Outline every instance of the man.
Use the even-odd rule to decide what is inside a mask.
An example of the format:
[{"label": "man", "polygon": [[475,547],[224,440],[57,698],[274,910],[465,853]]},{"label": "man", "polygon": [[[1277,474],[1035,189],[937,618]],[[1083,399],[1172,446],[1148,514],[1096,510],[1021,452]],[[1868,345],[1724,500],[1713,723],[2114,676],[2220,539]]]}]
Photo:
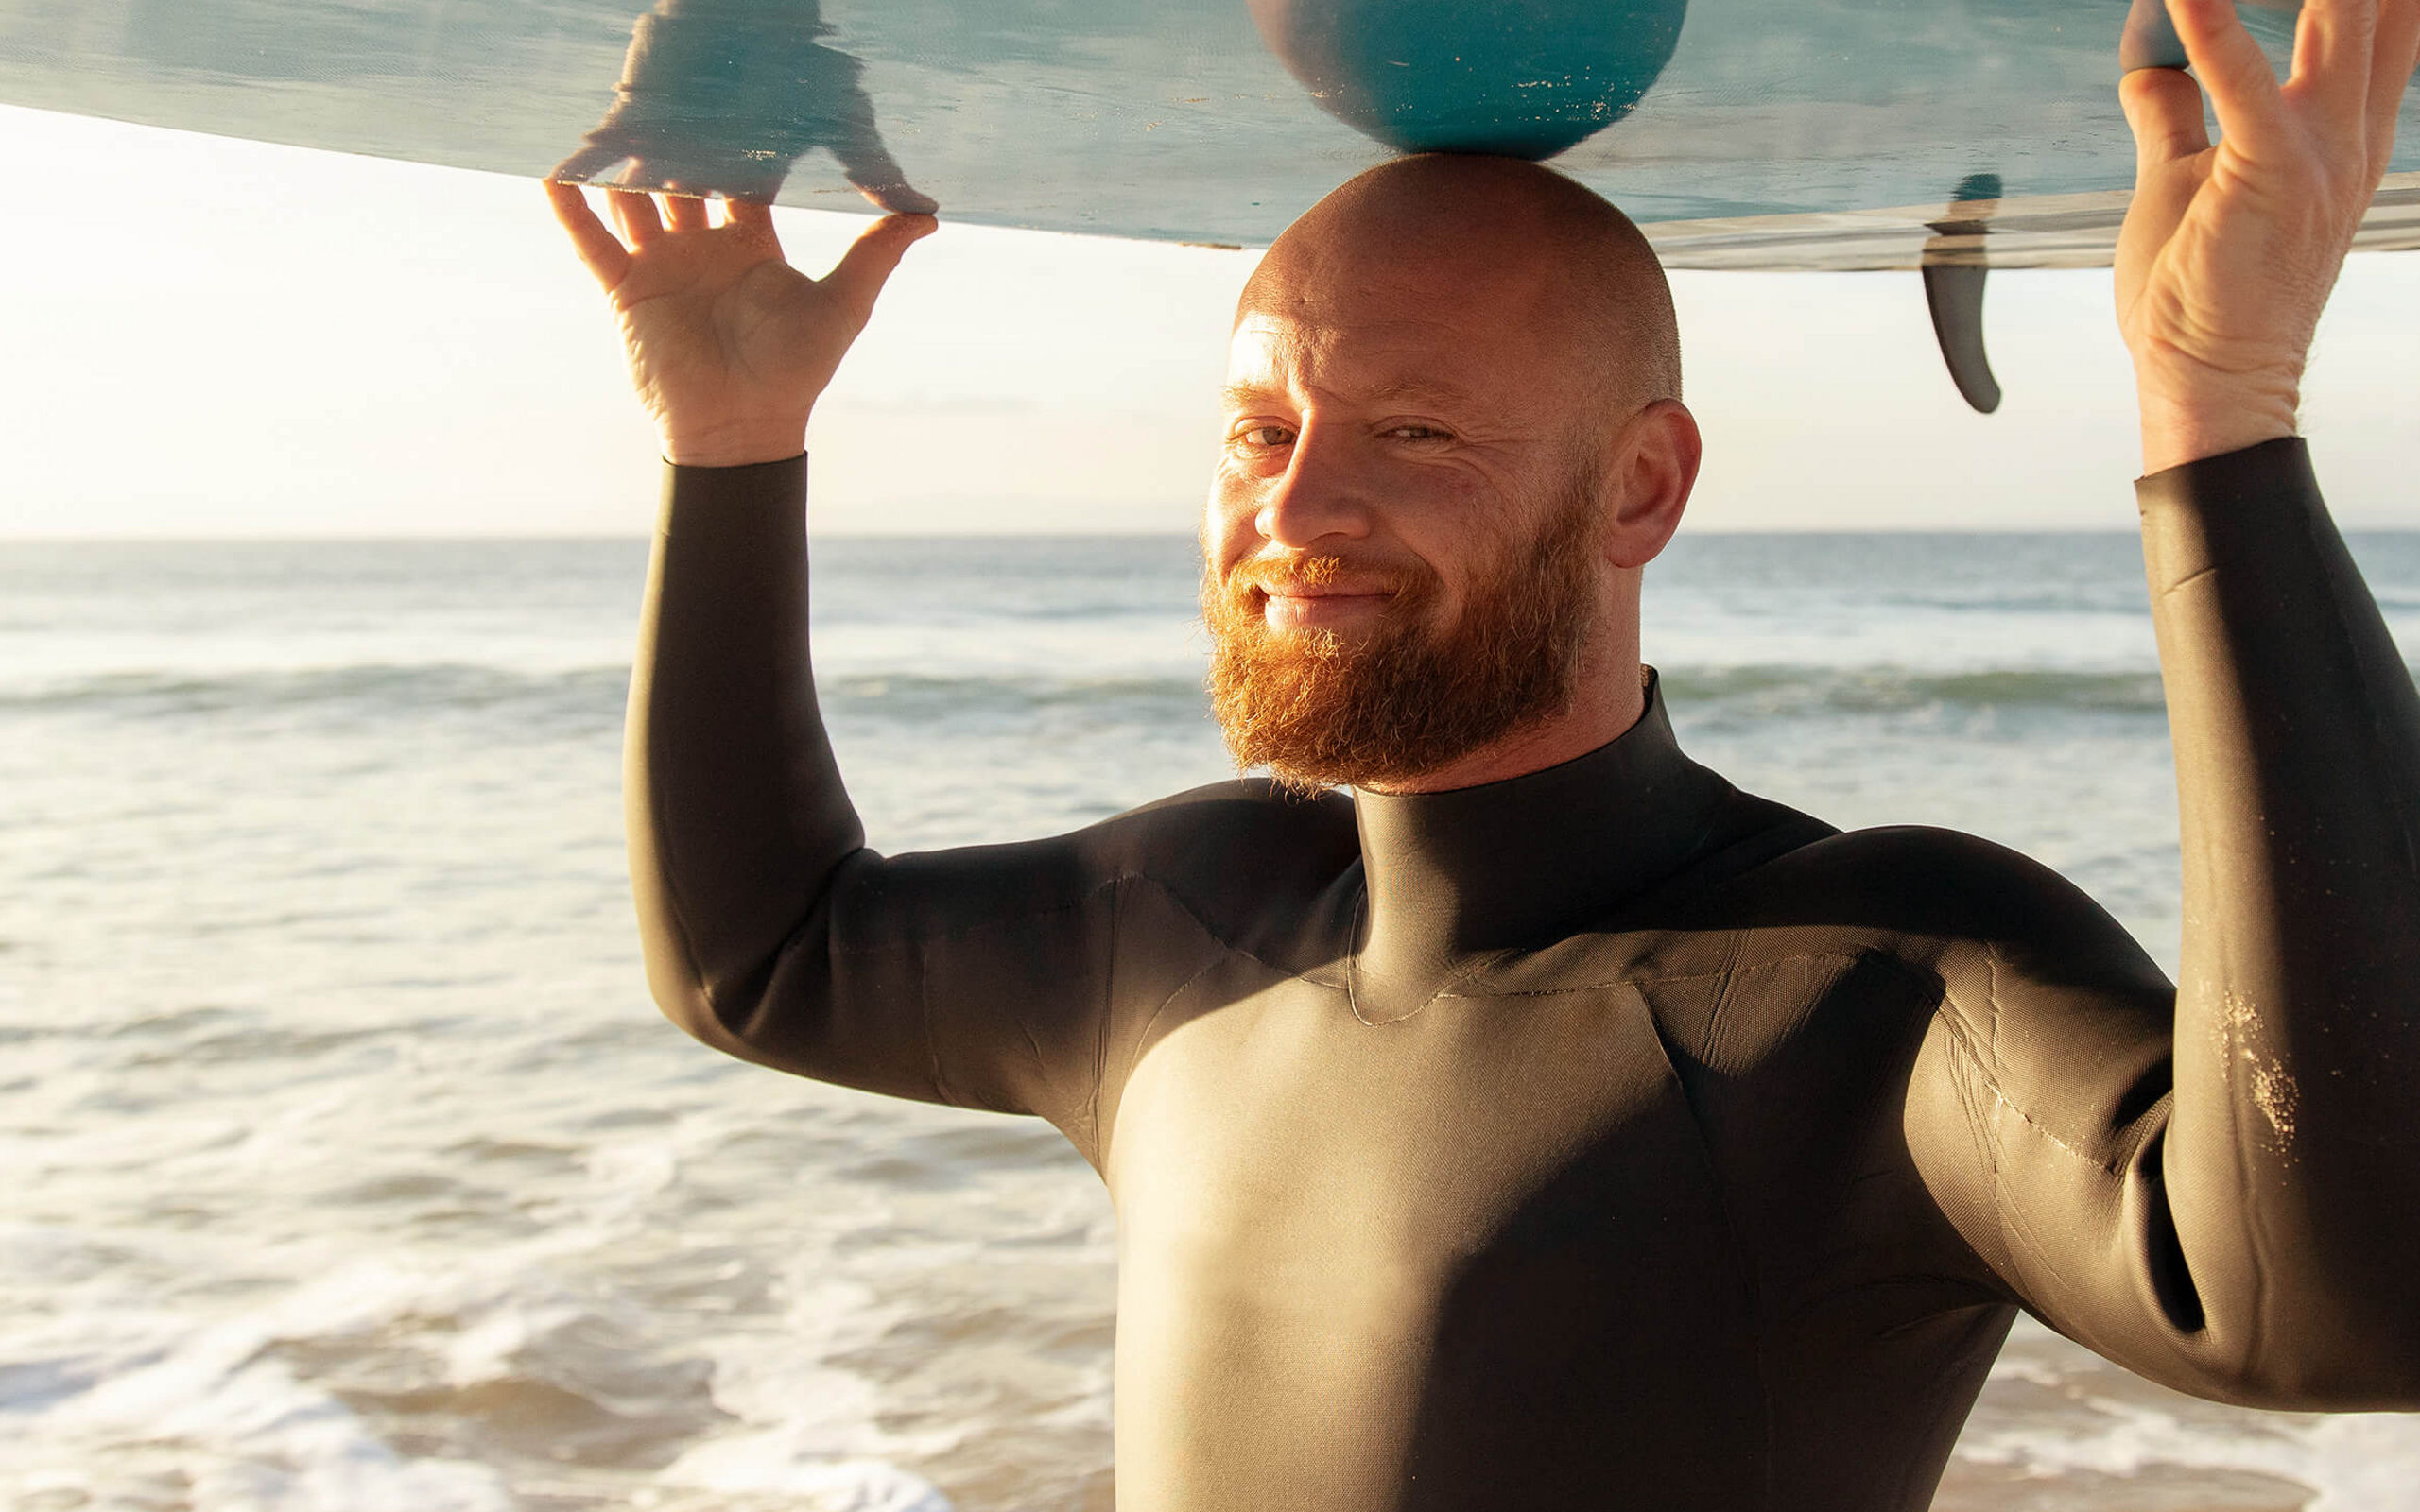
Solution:
[{"label": "man", "polygon": [[2016,1306],[2156,1381],[2226,1400],[2306,1408],[2420,1407],[2420,701],[2321,505],[2293,427],[2299,374],[2320,308],[2379,175],[2420,36],[2420,0],[2308,0],[2292,80],[2280,86],[2222,0],[2176,0],[2175,18],[2225,131],[2211,148],[2192,78],[2147,70],[2123,84],[2142,156],[2116,279],[2143,395],[2145,536],[2185,804],[2185,983],[2174,988],[2091,901],[2019,855],[1938,831],[1841,833],[1737,790],[1679,752],[1637,645],[1638,574],[1673,531],[1699,462],[1662,276],[1629,223],[1566,180],[1502,159],[1408,159],[1348,183],[1279,239],[1243,294],[1234,337],[1227,436],[1203,529],[1214,697],[1240,759],[1277,775],[1193,792],[1054,840],[887,859],[864,849],[817,716],[804,641],[804,424],[887,273],[929,220],[883,220],[820,283],[782,265],[765,209],[617,196],[618,237],[561,185],[555,202],[616,305],[672,470],[631,705],[630,842],[654,991],[683,1027],[735,1055],[862,1089],[1049,1117],[1104,1175],[1120,1216],[1117,1483],[1129,1509],[1922,1508]]}]

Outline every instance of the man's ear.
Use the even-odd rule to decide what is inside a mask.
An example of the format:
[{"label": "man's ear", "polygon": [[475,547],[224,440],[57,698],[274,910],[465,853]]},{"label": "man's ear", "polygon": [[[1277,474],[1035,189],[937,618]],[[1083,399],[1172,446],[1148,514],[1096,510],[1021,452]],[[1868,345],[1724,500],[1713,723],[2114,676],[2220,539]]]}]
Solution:
[{"label": "man's ear", "polygon": [[1627,424],[1619,439],[1610,482],[1616,492],[1614,520],[1604,544],[1609,561],[1618,568],[1641,568],[1661,553],[1677,528],[1694,485],[1702,460],[1703,441],[1692,414],[1677,400],[1664,399],[1650,404]]}]

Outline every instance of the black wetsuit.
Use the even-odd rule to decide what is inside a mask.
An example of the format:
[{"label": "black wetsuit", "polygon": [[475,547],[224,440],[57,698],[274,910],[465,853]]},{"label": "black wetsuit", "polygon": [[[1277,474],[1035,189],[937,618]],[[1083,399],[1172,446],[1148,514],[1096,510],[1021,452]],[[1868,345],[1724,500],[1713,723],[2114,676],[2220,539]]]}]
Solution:
[{"label": "black wetsuit", "polygon": [[2420,699],[2320,502],[2301,444],[2288,440],[2173,470],[2139,487],[2184,798],[2186,983],[2179,990],[2089,898],[2027,858],[1966,835],[1910,827],[1847,833],[1738,790],[1679,752],[1659,700],[1629,734],[1565,765],[1460,792],[1294,801],[1252,780],[1203,788],[1051,840],[888,858],[865,849],[819,719],[806,657],[803,462],[672,472],[632,700],[628,815],[653,989],[685,1029],[735,1055],[855,1088],[1049,1118],[1104,1175],[1118,1211],[1117,1480],[1125,1512],[1923,1508],[2016,1306],[2152,1380],[2226,1400],[2318,1409],[2420,1405]]}]

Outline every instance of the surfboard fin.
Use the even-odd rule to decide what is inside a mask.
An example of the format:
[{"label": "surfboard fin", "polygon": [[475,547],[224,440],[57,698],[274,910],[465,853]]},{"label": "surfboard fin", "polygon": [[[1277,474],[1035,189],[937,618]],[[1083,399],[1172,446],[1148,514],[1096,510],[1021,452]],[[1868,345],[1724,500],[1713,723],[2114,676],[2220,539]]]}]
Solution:
[{"label": "surfboard fin", "polygon": [[1960,183],[1948,211],[1952,217],[1928,225],[1933,233],[1920,255],[1920,269],[1935,335],[1952,380],[1971,408],[1989,415],[1997,409],[2003,395],[1989,365],[1982,330],[1983,298],[1988,268],[1981,261],[1979,241],[2003,189],[1996,174],[1979,173]]}]

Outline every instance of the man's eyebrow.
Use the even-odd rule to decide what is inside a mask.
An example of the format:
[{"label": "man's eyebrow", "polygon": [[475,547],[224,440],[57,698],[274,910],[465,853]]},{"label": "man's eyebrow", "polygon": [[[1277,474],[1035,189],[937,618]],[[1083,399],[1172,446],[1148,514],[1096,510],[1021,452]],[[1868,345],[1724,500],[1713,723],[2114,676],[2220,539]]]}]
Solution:
[{"label": "man's eyebrow", "polygon": [[1380,404],[1431,404],[1450,405],[1464,402],[1470,397],[1467,390],[1444,381],[1418,378],[1403,378],[1378,387],[1366,395],[1369,401]]},{"label": "man's eyebrow", "polygon": [[[1384,383],[1357,396],[1361,403],[1381,405],[1404,404],[1451,405],[1468,401],[1468,391],[1449,383],[1432,379],[1406,378]],[[1231,412],[1255,408],[1271,402],[1290,405],[1291,398],[1284,389],[1246,380],[1226,384],[1221,390],[1222,407]]]},{"label": "man's eyebrow", "polygon": [[1222,409],[1231,412],[1258,408],[1270,400],[1285,401],[1283,391],[1263,385],[1250,382],[1238,381],[1225,384],[1220,390]]}]

